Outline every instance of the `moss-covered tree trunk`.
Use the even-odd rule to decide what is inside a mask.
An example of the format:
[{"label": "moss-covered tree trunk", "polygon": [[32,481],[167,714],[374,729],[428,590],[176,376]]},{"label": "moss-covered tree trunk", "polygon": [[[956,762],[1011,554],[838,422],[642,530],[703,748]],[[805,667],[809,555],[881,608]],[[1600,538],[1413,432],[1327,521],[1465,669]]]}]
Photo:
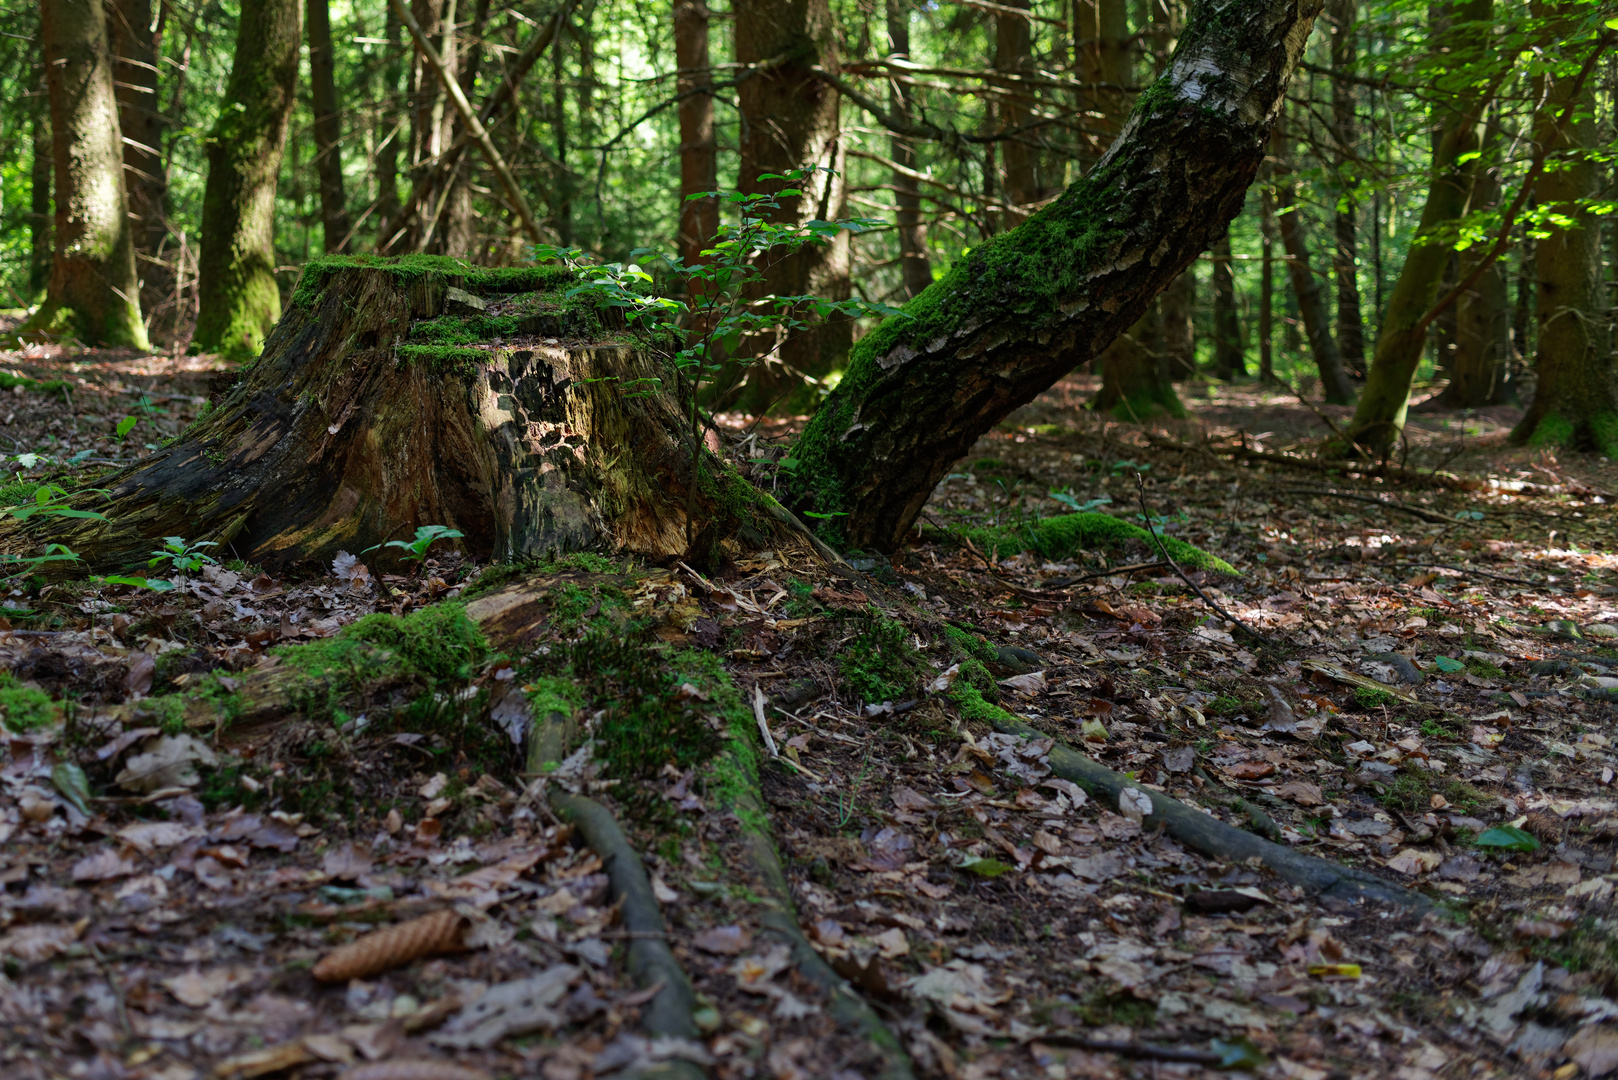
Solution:
[{"label": "moss-covered tree trunk", "polygon": [[274,268],[273,230],[275,192],[296,85],[301,37],[300,0],[257,0],[243,5],[238,27],[233,63],[219,117],[207,141],[208,174],[203,201],[198,279],[199,309],[192,349],[246,360],[258,353],[282,309]]},{"label": "moss-covered tree trunk", "polygon": [[[1406,419],[1410,389],[1424,349],[1428,326],[1427,314],[1438,297],[1454,247],[1440,233],[1471,210],[1483,112],[1488,103],[1488,94],[1463,87],[1455,107],[1441,108],[1429,190],[1419,226],[1387,304],[1363,394],[1346,433],[1359,452],[1373,457],[1385,454],[1401,437]],[[1450,47],[1469,52],[1486,48],[1492,0],[1472,0],[1456,8]]]},{"label": "moss-covered tree trunk", "polygon": [[[1456,344],[1450,382],[1438,400],[1441,405],[1454,408],[1473,408],[1502,403],[1512,395],[1508,380],[1511,353],[1510,312],[1504,268],[1500,260],[1490,258],[1476,282],[1456,300]],[[1501,191],[1493,169],[1481,169],[1475,178],[1473,204],[1478,208],[1496,204]],[[1460,254],[1458,275],[1464,281],[1477,269],[1479,260],[1492,254],[1485,245],[1475,245]]]},{"label": "moss-covered tree trunk", "polygon": [[[844,149],[840,134],[838,92],[813,72],[817,66],[835,75],[839,69],[836,26],[827,0],[740,0],[733,6],[735,57],[740,64],[769,64],[739,85],[737,92],[741,120],[737,190],[751,195],[780,191],[782,183],[758,178],[809,166],[818,171],[793,186],[804,194],[783,200],[775,219],[782,222],[831,221],[844,217],[846,196]],[[768,359],[745,369],[743,386],[721,388],[724,398],[743,410],[763,410],[787,396],[800,406],[811,400],[803,379],[824,377],[844,361],[852,338],[852,325],[845,319],[822,322],[809,315],[810,328],[780,341],[772,336],[742,343],[743,352]],[[841,232],[826,246],[806,246],[793,254],[773,260],[765,277],[764,293],[784,296],[810,295],[842,301],[851,295],[849,238]]]},{"label": "moss-covered tree trunk", "polygon": [[[1517,443],[1597,450],[1609,457],[1618,457],[1618,381],[1601,267],[1600,222],[1588,205],[1601,189],[1600,167],[1589,154],[1596,147],[1595,80],[1553,68],[1535,124],[1535,138],[1547,155],[1547,167],[1536,188],[1538,203],[1555,214],[1534,251],[1537,282],[1535,301],[1537,379],[1533,401],[1511,436]],[[1537,17],[1566,19],[1570,26],[1578,12],[1577,5],[1535,3],[1531,9]]]},{"label": "moss-covered tree trunk", "polygon": [[[686,413],[666,388],[677,381],[649,342],[609,323],[611,315],[564,298],[574,274],[552,269],[473,270],[444,257],[412,256],[399,260],[341,256],[312,262],[262,354],[183,436],[135,466],[96,480],[107,495],[85,494],[77,505],[106,514],[108,521],[52,521],[48,540],[66,544],[99,571],[140,567],[162,536],[214,541],[227,556],[274,568],[413,537],[418,526],[443,525],[465,533],[464,547],[482,561],[578,550],[624,549],[649,555],[710,558],[723,539],[778,516],[780,509],[700,449],[694,504],[688,502],[693,474]],[[15,551],[34,533],[12,522],[0,535]],[[687,505],[696,509],[696,544],[687,547]],[[384,569],[394,569],[397,553],[383,551]]]},{"label": "moss-covered tree trunk", "polygon": [[50,110],[55,192],[52,268],[44,304],[20,329],[21,334],[72,335],[87,344],[150,348],[140,310],[134,244],[123,172],[123,156],[104,5],[98,0],[42,0],[42,41]]},{"label": "moss-covered tree trunk", "polygon": [[335,58],[332,42],[328,0],[306,0],[306,31],[308,40],[312,111],[323,228],[323,249],[327,254],[345,251],[350,226],[345,194],[340,152],[341,128],[341,112],[335,82]]},{"label": "moss-covered tree trunk", "polygon": [[845,540],[861,547],[895,550],[903,541],[935,485],[982,434],[1077,365],[1093,358],[1145,313],[1153,298],[1223,232],[1240,207],[1265,153],[1268,135],[1317,10],[1294,0],[1235,0],[1196,8],[1167,72],[1141,96],[1120,137],[1092,171],[1022,225],[977,247],[898,315],[888,318],[856,345],[843,380],[813,419],[798,444],[791,488],[803,506],[828,515]]}]

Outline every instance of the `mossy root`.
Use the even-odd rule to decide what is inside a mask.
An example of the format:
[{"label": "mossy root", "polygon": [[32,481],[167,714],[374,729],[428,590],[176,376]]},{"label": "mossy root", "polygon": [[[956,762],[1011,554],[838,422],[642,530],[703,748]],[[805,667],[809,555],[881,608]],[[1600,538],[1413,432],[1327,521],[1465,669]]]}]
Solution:
[{"label": "mossy root", "polygon": [[[646,1006],[641,1025],[651,1035],[697,1042],[701,1036],[693,1017],[696,1001],[691,985],[669,947],[660,908],[643,865],[610,810],[593,799],[558,791],[551,794],[550,803],[560,816],[572,823],[602,860],[608,877],[612,902],[621,904],[623,923],[629,933],[628,964],[632,978],[643,989],[661,984],[662,988]],[[671,1080],[700,1080],[706,1074],[692,1062],[668,1058],[654,1069],[638,1072],[640,1077],[665,1077]]]},{"label": "mossy root", "polygon": [[[1148,831],[1158,827],[1159,821],[1169,836],[1202,854],[1226,860],[1243,861],[1255,857],[1284,880],[1312,895],[1352,902],[1367,901],[1389,903],[1423,914],[1435,906],[1425,897],[1363,871],[1289,849],[1264,838],[1215,819],[1160,792],[1148,791],[1153,810],[1144,823]],[[1050,765],[1054,774],[1077,784],[1110,806],[1116,806],[1121,789],[1136,786],[1129,778],[1095,762],[1057,740],[1050,753]],[[1029,738],[1043,738],[1047,735],[1009,715],[986,718],[998,732]]]}]

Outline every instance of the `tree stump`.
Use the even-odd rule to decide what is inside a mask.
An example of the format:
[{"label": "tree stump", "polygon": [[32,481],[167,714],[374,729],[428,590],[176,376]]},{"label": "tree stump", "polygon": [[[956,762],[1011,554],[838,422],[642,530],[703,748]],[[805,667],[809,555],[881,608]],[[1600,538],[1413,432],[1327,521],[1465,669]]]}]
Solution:
[{"label": "tree stump", "polygon": [[693,444],[667,359],[673,342],[626,328],[613,311],[565,294],[577,276],[559,268],[478,269],[441,256],[320,258],[307,266],[291,303],[260,354],[181,437],[138,464],[93,481],[107,496],[80,495],[74,504],[106,514],[107,522],[51,520],[27,527],[34,539],[67,544],[96,570],[142,565],[160,537],[216,541],[222,554],[272,568],[411,537],[419,525],[442,525],[461,530],[467,551],[480,560],[512,560],[578,550],[626,550],[655,557],[711,555],[720,541],[756,521],[768,528],[780,509],[705,448],[697,447],[697,541],[688,552],[686,517]]}]

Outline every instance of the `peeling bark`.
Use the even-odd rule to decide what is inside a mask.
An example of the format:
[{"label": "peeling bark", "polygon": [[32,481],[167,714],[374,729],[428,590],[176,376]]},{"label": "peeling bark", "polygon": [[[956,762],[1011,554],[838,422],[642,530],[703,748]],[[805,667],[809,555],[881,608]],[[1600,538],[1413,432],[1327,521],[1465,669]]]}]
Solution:
[{"label": "peeling bark", "polygon": [[834,517],[834,527],[852,545],[891,551],[901,544],[935,485],[984,432],[1079,364],[1090,360],[1145,313],[1152,299],[1222,232],[1239,210],[1266,150],[1267,137],[1319,6],[1294,0],[1238,0],[1197,8],[1166,73],[1142,96],[1118,140],[1092,171],[1018,228],[987,241],[956,263],[944,278],[857,343],[845,377],[800,439],[792,490],[799,503]]}]

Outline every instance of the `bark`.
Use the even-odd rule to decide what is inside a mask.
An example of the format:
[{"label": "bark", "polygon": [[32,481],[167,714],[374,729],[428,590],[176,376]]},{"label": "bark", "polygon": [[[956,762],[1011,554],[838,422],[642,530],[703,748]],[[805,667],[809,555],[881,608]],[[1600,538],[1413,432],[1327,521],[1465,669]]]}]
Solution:
[{"label": "bark", "polygon": [[[932,283],[932,271],[926,244],[926,228],[921,219],[921,199],[916,170],[917,161],[914,141],[896,133],[890,140],[890,157],[900,167],[893,170],[891,178],[895,193],[895,223],[899,242],[902,279],[901,296],[904,301],[913,298]],[[885,14],[890,57],[909,59],[910,48],[909,27],[910,11],[906,0],[886,0]],[[908,83],[896,78],[891,81],[889,102],[892,113],[904,125],[910,125],[914,119],[913,92]]]},{"label": "bark", "polygon": [[402,27],[397,15],[389,4],[385,22],[388,54],[382,70],[382,106],[380,113],[386,132],[375,156],[375,171],[379,191],[377,211],[377,248],[382,250],[397,230],[400,213],[400,202],[398,192],[398,152],[403,130],[397,111],[396,103],[402,72]]},{"label": "bark", "polygon": [[332,43],[328,0],[306,0],[306,15],[314,134],[316,146],[315,162],[318,176],[323,228],[323,250],[329,254],[346,250],[350,224],[345,195],[340,150],[342,131],[342,116],[335,83],[335,59]]},{"label": "bark", "polygon": [[[1012,227],[1028,217],[1027,205],[1036,201],[1040,196],[1036,178],[1036,150],[1026,142],[1033,134],[1025,133],[1000,143],[1004,173],[1002,188],[1006,209],[1003,218],[1003,227]],[[1003,11],[995,16],[996,32],[994,70],[1015,75],[1030,75],[1033,65],[1030,25],[1028,17]],[[1018,131],[1028,124],[1029,112],[1025,104],[1014,94],[1008,94],[998,104],[997,114],[1002,133]],[[1030,11],[1029,0],[1003,0],[1001,6],[1019,11]]]},{"label": "bark", "polygon": [[[838,92],[816,74],[816,67],[837,78],[839,67],[835,23],[827,0],[740,0],[734,6],[735,59],[745,65],[780,59],[738,86],[738,106],[741,117],[738,189],[746,195],[781,189],[780,181],[761,181],[758,177],[811,166],[817,171],[792,186],[803,191],[802,197],[783,200],[776,221],[836,220],[844,216],[846,191],[844,154],[840,138]],[[749,368],[741,385],[720,391],[736,408],[759,412],[786,398],[805,404],[810,398],[805,379],[819,379],[842,365],[852,339],[852,324],[846,320],[823,322],[810,318],[808,328],[783,339],[743,343],[744,351],[771,359]],[[840,301],[851,296],[851,253],[846,232],[824,246],[807,246],[770,264],[763,291],[782,296],[808,295]]]},{"label": "bark", "polygon": [[[1333,335],[1325,292],[1311,266],[1307,232],[1297,201],[1293,181],[1287,175],[1277,183],[1275,193],[1276,215],[1287,261],[1290,283],[1319,376],[1324,399],[1330,404],[1353,404],[1354,390],[1343,369],[1341,357]],[[1278,125],[1276,138],[1277,158],[1286,160],[1286,139],[1283,126]]]},{"label": "bark", "polygon": [[[468,165],[452,171],[443,217],[439,227],[442,237],[438,250],[442,253],[460,258],[472,258],[477,241],[472,200],[471,171]],[[487,24],[489,0],[477,0],[458,81],[464,98],[470,101],[475,91],[483,51],[481,45]],[[457,141],[466,134],[465,122],[458,119],[451,130]]]},{"label": "bark", "polygon": [[[1427,338],[1428,314],[1439,294],[1454,247],[1438,234],[1471,211],[1483,114],[1493,92],[1466,88],[1439,117],[1438,143],[1433,155],[1431,183],[1416,235],[1387,302],[1363,396],[1345,434],[1360,454],[1382,457],[1400,440],[1406,419],[1410,389]],[[1469,52],[1486,50],[1492,0],[1470,0],[1455,9],[1455,46]]]},{"label": "bark", "polygon": [[[1601,220],[1590,212],[1589,202],[1601,189],[1600,167],[1588,153],[1596,147],[1595,81],[1569,75],[1547,74],[1544,101],[1535,118],[1535,139],[1550,161],[1536,188],[1537,202],[1556,213],[1533,252],[1536,275],[1535,317],[1537,333],[1536,382],[1533,401],[1512,434],[1514,443],[1598,451],[1609,458],[1618,457],[1618,372],[1615,368],[1605,286],[1601,276]],[[1535,17],[1575,19],[1576,5],[1536,2],[1530,6]]]},{"label": "bark", "polygon": [[[1160,325],[1163,359],[1167,375],[1171,381],[1181,381],[1196,373],[1196,363],[1194,314],[1196,308],[1197,284],[1194,263],[1167,287],[1159,298]],[[1217,305],[1218,295],[1216,281],[1215,299]]]},{"label": "bark", "polygon": [[1235,291],[1231,245],[1228,235],[1215,244],[1212,268],[1214,343],[1214,372],[1222,379],[1235,379],[1246,375],[1244,348]]},{"label": "bark", "polygon": [[678,254],[686,265],[701,264],[701,252],[710,246],[719,226],[718,197],[691,198],[698,194],[718,189],[717,152],[709,35],[710,13],[704,0],[674,0],[674,40],[677,74],[676,91],[681,97],[677,107],[680,141],[681,198],[678,243]]},{"label": "bark", "polygon": [[167,267],[154,259],[168,235],[167,217],[168,185],[161,149],[165,123],[158,97],[158,70],[165,9],[154,19],[152,0],[119,0],[108,8],[110,46],[113,54],[113,76],[118,108],[126,189],[137,252],[137,276],[143,279],[143,308],[166,295],[172,280]]},{"label": "bark", "polygon": [[832,517],[843,538],[854,546],[890,551],[901,545],[934,486],[981,435],[1077,365],[1095,358],[1118,334],[1144,316],[1153,298],[1228,228],[1255,176],[1316,10],[1289,0],[1236,0],[1222,7],[1196,7],[1169,70],[1141,96],[1120,137],[1094,169],[1018,228],[989,240],[958,261],[942,280],[860,340],[845,376],[799,440],[791,488],[799,504]]},{"label": "bark", "polygon": [[[692,467],[686,412],[670,394],[626,394],[621,387],[677,383],[658,353],[603,311],[562,302],[575,276],[550,268],[477,271],[434,255],[385,260],[365,255],[312,261],[261,355],[183,437],[138,464],[97,480],[108,495],[85,494],[78,505],[100,509],[110,520],[52,524],[49,541],[67,544],[96,569],[142,567],[155,539],[170,535],[215,541],[235,558],[280,568],[411,537],[417,525],[440,524],[461,530],[465,547],[477,560],[514,560],[576,550],[621,548],[655,557],[696,557],[710,563],[721,542],[744,526],[761,543],[778,508],[705,451],[699,451],[696,545],[686,543],[686,510]],[[35,533],[15,524],[0,527],[0,539]]]},{"label": "bark", "polygon": [[1080,155],[1080,163],[1086,171],[1097,162],[1116,136],[1129,109],[1128,96],[1124,90],[1132,81],[1126,0],[1074,0],[1076,79],[1087,86],[1078,95],[1085,124],[1099,133]]},{"label": "bark", "polygon": [[43,0],[41,34],[50,108],[55,205],[52,266],[45,302],[18,331],[24,335],[72,335],[88,345],[122,345],[144,350],[150,348],[141,315],[133,233],[129,222],[118,114],[104,9],[100,0]]},{"label": "bark", "polygon": [[233,63],[220,116],[206,144],[209,168],[203,203],[201,252],[198,268],[199,312],[191,350],[247,360],[258,353],[281,312],[281,299],[276,279],[273,241],[275,192],[295,91],[301,36],[299,0],[261,0],[244,6],[238,27]]},{"label": "bark", "polygon": [[1272,197],[1270,189],[1267,185],[1261,193],[1260,220],[1261,244],[1261,272],[1258,323],[1259,351],[1259,377],[1262,383],[1272,383],[1275,379],[1273,356],[1274,308],[1274,265],[1275,227],[1272,210]]},{"label": "bark", "polygon": [[1355,87],[1347,78],[1355,68],[1357,0],[1329,0],[1327,14],[1332,26],[1330,61],[1334,79],[1332,93],[1332,136],[1336,145],[1335,168],[1339,184],[1344,187],[1334,217],[1334,270],[1337,304],[1336,339],[1343,366],[1354,377],[1365,376],[1363,320],[1357,278],[1357,213],[1352,188],[1357,133]]},{"label": "bark", "polygon": [[37,92],[32,102],[32,153],[30,179],[30,255],[27,299],[32,303],[45,297],[52,266],[52,234],[51,191],[52,153],[48,95],[45,91],[42,71]]},{"label": "bark", "polygon": [[[1456,346],[1450,383],[1437,401],[1440,405],[1456,408],[1473,408],[1503,403],[1512,395],[1508,380],[1511,351],[1511,312],[1508,302],[1504,268],[1500,260],[1491,258],[1475,284],[1456,301]],[[1500,188],[1494,169],[1484,169],[1477,175],[1474,185],[1474,203],[1482,208],[1498,203]],[[1487,251],[1487,245],[1475,245],[1460,255],[1458,278],[1468,278]]]}]

